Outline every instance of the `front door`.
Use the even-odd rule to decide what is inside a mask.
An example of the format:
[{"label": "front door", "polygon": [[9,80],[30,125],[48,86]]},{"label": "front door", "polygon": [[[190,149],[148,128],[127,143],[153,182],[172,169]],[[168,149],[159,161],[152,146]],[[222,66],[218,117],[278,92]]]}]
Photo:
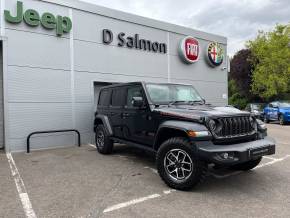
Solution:
[{"label": "front door", "polygon": [[[123,114],[122,113],[123,123],[123,132],[124,136],[127,140],[136,142],[145,145],[152,146],[154,141],[154,121],[151,116],[150,109],[148,105],[141,85],[135,85],[127,87],[126,101]],[[133,97],[142,97],[144,100],[144,106],[138,108],[133,106]]]}]

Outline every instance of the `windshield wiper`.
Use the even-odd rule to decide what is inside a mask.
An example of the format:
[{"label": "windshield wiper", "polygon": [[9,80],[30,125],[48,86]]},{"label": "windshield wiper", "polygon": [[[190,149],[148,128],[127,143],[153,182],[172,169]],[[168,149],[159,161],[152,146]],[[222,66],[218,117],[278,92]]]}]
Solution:
[{"label": "windshield wiper", "polygon": [[169,106],[174,105],[178,103],[183,103],[188,101],[175,100],[177,101],[173,101],[169,102],[168,106],[169,104]]},{"label": "windshield wiper", "polygon": [[192,105],[197,103],[201,104],[205,104],[205,101],[203,100],[193,100],[195,101],[190,101],[188,102]]}]

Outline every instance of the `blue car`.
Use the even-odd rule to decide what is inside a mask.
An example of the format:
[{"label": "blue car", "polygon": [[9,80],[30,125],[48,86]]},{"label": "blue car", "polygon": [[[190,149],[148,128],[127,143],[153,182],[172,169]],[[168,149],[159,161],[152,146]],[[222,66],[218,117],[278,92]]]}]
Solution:
[{"label": "blue car", "polygon": [[264,118],[264,122],[268,123],[271,121],[279,121],[280,124],[283,125],[290,121],[290,103],[288,102],[282,102],[277,101],[269,103],[266,107],[265,107],[263,112]]}]

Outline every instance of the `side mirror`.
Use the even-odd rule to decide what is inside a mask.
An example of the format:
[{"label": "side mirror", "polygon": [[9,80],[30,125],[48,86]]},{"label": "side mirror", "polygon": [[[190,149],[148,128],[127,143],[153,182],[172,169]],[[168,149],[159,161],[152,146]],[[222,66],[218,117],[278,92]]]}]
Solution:
[{"label": "side mirror", "polygon": [[132,104],[134,107],[138,107],[138,108],[143,106],[144,104],[143,98],[141,97],[133,97],[132,100]]}]

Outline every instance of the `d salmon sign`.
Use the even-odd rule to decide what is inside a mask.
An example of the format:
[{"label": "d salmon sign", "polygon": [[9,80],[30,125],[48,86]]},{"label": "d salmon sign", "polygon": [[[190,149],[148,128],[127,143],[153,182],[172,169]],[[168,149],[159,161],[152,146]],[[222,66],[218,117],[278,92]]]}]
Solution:
[{"label": "d salmon sign", "polygon": [[215,42],[210,42],[207,48],[207,58],[210,65],[214,67],[221,65],[223,61],[224,55],[223,49],[219,43]]},{"label": "d salmon sign", "polygon": [[198,40],[190,36],[188,36],[181,40],[179,48],[179,54],[183,61],[189,64],[191,64],[197,61],[198,61],[199,58],[200,48]]}]

